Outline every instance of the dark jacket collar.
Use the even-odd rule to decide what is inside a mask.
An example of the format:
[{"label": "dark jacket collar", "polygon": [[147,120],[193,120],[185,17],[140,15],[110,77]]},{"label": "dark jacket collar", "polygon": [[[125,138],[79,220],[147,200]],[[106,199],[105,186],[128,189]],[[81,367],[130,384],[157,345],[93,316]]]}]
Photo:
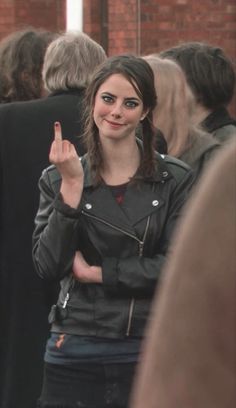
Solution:
[{"label": "dark jacket collar", "polygon": [[227,125],[232,125],[232,124],[236,126],[236,120],[230,116],[226,108],[224,107],[220,107],[209,114],[201,124],[201,126],[209,132],[211,133],[215,131],[217,129]]},{"label": "dark jacket collar", "polygon": [[48,95],[48,97],[50,97],[62,95],[79,95],[84,92],[84,88],[80,87],[82,88],[71,88],[68,90],[58,90],[53,92]]}]

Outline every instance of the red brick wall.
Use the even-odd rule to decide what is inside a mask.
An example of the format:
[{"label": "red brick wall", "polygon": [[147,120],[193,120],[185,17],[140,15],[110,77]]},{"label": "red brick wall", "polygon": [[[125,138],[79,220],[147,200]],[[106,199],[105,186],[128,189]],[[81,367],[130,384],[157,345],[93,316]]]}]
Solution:
[{"label": "red brick wall", "polygon": [[[107,8],[107,32],[106,47],[108,55],[121,54],[119,53],[129,52],[143,55],[154,52],[158,52],[166,48],[185,41],[204,41],[216,45],[221,46],[230,57],[236,62],[236,5],[235,0],[121,0],[117,1],[111,0],[84,0],[84,31],[91,35],[95,39],[100,39],[100,43],[104,45],[101,39],[101,19],[99,12],[99,8],[103,3]],[[231,112],[236,116],[236,96],[230,107]]]},{"label": "red brick wall", "polygon": [[152,52],[154,50],[161,50],[179,42],[196,40],[199,41],[205,41],[222,46],[227,53],[236,58],[236,5],[235,0],[163,0],[156,1],[152,0],[141,1],[141,24],[142,30],[141,49],[142,53]]},{"label": "red brick wall", "polygon": [[[109,55],[125,53],[145,54],[159,51],[183,41],[204,41],[221,46],[230,57],[236,62],[236,4],[234,0],[105,0],[83,0],[83,11],[84,31],[97,41],[103,45]],[[20,29],[28,25],[45,28],[54,31],[63,31],[66,27],[66,0],[0,0],[0,39],[16,29]],[[236,116],[236,98],[230,109]]]},{"label": "red brick wall", "polygon": [[66,24],[66,0],[0,0],[0,39],[13,31],[23,28],[30,25],[39,28],[44,28],[53,31],[60,31],[65,30]]},{"label": "red brick wall", "polygon": [[[141,53],[157,52],[182,41],[197,40],[207,41],[222,46],[231,57],[236,59],[236,5],[235,0],[121,0],[117,1],[111,0],[83,0],[84,30],[99,42],[106,42],[108,55],[126,52]],[[0,0],[0,39],[12,31],[27,25],[32,25],[36,27],[42,27],[57,31],[66,29],[66,0]]]},{"label": "red brick wall", "polygon": [[[137,53],[137,20],[138,16],[137,11],[137,1],[135,0],[120,1],[106,0],[85,0],[83,3],[83,30],[87,33],[94,39],[100,42],[106,50],[109,56],[112,55],[130,52]],[[105,39],[104,30],[107,38]]]},{"label": "red brick wall", "polygon": [[96,41],[100,43],[101,43],[102,38],[101,21],[101,0],[87,0],[83,2],[83,30],[88,34]]},{"label": "red brick wall", "polygon": [[14,12],[13,1],[9,0],[0,0],[0,38],[2,38],[8,34],[10,32],[14,30],[15,26]]},{"label": "red brick wall", "polygon": [[[141,0],[141,53],[145,54],[159,51],[179,43],[187,41],[205,41],[211,44],[219,46],[223,48],[227,55],[231,57],[236,65],[236,0],[147,0]],[[236,94],[229,108],[231,113],[236,117]]]},{"label": "red brick wall", "polygon": [[139,21],[138,2],[135,0],[130,0],[128,1],[109,1],[109,55],[129,52],[139,54],[139,39],[140,37],[138,32],[139,28],[138,19]]}]

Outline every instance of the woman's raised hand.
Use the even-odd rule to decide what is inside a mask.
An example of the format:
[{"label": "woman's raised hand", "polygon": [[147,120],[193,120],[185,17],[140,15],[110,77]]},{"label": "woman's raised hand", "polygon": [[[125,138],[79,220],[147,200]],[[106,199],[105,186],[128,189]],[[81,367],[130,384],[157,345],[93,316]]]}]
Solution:
[{"label": "woman's raised hand", "polygon": [[74,145],[67,140],[63,140],[62,137],[61,126],[59,122],[55,122],[54,127],[54,140],[51,146],[50,154],[49,159],[51,163],[55,164],[62,177],[63,180],[67,180],[68,182],[72,182],[79,178],[79,179],[83,178],[83,169],[78,155],[75,149]]},{"label": "woman's raised hand", "polygon": [[59,122],[55,122],[54,127],[54,140],[51,146],[49,157],[50,162],[54,164],[61,175],[62,179],[61,190],[60,190],[63,197],[64,202],[73,207],[77,207],[81,197],[83,186],[83,178],[84,174],[80,159],[75,149],[74,145],[67,140],[63,140],[62,137],[61,126]]}]

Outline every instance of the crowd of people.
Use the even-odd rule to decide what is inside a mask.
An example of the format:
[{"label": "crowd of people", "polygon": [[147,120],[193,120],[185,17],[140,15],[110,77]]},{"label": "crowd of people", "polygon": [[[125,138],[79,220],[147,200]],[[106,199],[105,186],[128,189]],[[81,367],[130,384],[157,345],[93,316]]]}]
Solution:
[{"label": "crowd of people", "polygon": [[235,66],[222,48],[200,42],[188,42],[148,55],[120,55],[108,57],[101,45],[82,32],[54,33],[30,27],[7,36],[0,43],[0,356],[0,408],[168,408],[233,407],[236,400],[234,384],[236,380],[234,323],[235,319],[236,219],[236,120],[230,114],[228,108],[235,91]]}]

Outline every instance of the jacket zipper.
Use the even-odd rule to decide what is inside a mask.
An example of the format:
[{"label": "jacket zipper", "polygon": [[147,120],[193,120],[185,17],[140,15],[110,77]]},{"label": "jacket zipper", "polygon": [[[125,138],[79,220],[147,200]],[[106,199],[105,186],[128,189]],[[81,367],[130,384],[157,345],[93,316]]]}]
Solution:
[{"label": "jacket zipper", "polygon": [[[126,332],[126,336],[129,336],[130,334],[131,324],[134,307],[135,302],[135,298],[132,298],[130,303],[129,312],[128,323]],[[142,241],[139,241],[139,257],[142,257],[143,253],[143,249],[145,241],[149,226],[150,222],[150,215],[147,220],[147,223],[145,229],[144,235]]]},{"label": "jacket zipper", "polygon": [[70,297],[70,292],[73,288],[75,284],[75,280],[72,274],[71,276],[66,293],[66,294],[63,301],[62,306],[63,309],[66,309],[68,301],[69,301]]},{"label": "jacket zipper", "polygon": [[[148,230],[150,222],[150,216],[148,217],[143,237],[142,241],[139,240],[135,235],[131,234],[112,224],[100,218],[87,213],[82,210],[82,214],[89,217],[93,219],[95,219],[112,228],[136,240],[139,244],[139,256],[140,258],[143,254],[143,249]],[[126,332],[126,336],[130,335],[131,324],[133,312],[134,308],[135,298],[131,298],[130,304],[129,308],[128,321]]]},{"label": "jacket zipper", "polygon": [[140,246],[141,241],[134,235],[130,234],[129,232],[125,231],[118,227],[100,218],[87,213],[82,210],[82,214],[93,219],[95,219],[108,226],[128,236],[136,240],[139,244]]},{"label": "jacket zipper", "polygon": [[128,321],[126,332],[126,333],[127,338],[130,334],[131,324],[132,318],[134,307],[135,299],[133,298],[131,298],[130,304],[129,308]]}]

